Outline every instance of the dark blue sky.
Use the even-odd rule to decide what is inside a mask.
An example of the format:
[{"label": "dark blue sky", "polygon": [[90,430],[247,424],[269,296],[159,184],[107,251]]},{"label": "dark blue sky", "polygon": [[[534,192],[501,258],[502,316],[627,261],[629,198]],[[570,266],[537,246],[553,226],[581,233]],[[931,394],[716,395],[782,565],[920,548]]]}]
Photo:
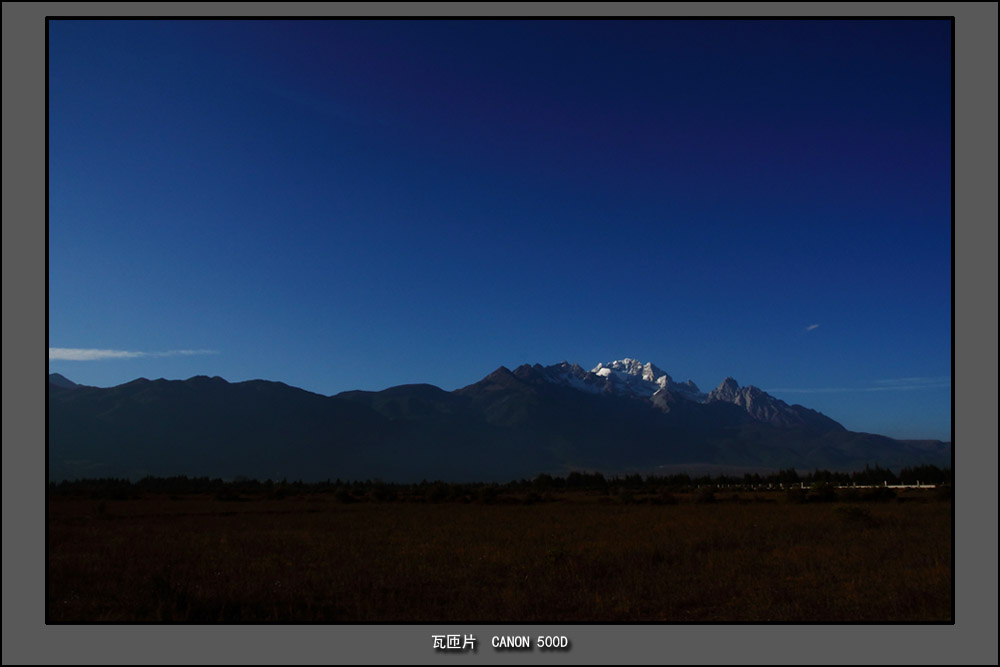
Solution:
[{"label": "dark blue sky", "polygon": [[49,346],[91,351],[50,355],[50,371],[103,387],[141,376],[179,378],[202,374],[279,380],[324,394],[425,381],[449,390],[474,382],[500,365],[575,361],[586,367],[628,356],[654,362],[680,381],[691,378],[706,392],[728,375],[821,411],[852,429],[903,437],[951,438],[951,24],[946,21],[340,21],[53,21],[49,23]]}]

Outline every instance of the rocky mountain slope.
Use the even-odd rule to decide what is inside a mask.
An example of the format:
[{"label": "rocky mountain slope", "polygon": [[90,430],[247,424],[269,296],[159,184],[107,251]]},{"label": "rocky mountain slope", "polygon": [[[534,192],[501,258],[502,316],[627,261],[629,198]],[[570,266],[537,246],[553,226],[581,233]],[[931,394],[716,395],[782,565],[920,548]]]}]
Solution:
[{"label": "rocky mountain slope", "polygon": [[752,386],[742,387],[730,377],[706,395],[692,381],[678,382],[653,364],[624,359],[585,370],[576,364],[523,365],[511,371],[503,366],[479,381],[450,393],[428,384],[398,386],[378,392],[352,391],[328,397],[267,380],[232,383],[202,375],[185,380],[138,380],[111,388],[85,387],[57,375],[50,376],[48,396],[49,479],[182,475],[312,480],[345,479],[497,481],[582,470],[652,474],[662,466],[692,465],[851,470],[870,464],[891,467],[922,464],[950,465],[950,443],[893,440],[882,436],[851,432],[827,416],[799,405],[789,405]]}]

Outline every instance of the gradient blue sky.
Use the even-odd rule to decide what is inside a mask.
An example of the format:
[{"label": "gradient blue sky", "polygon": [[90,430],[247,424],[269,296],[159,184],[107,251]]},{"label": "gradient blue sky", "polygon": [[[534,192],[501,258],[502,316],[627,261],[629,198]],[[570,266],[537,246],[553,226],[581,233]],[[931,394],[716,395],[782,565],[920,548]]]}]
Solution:
[{"label": "gradient blue sky", "polygon": [[48,368],[81,383],[108,387],[139,377],[273,379],[324,394],[425,381],[450,390],[476,381],[499,366],[570,361],[589,367],[626,356],[653,362],[681,381],[691,378],[706,392],[728,375],[829,415],[851,429],[902,437],[951,439],[951,23],[946,21],[336,21],[50,21],[49,34],[49,347],[133,353],[85,360],[50,359]]}]

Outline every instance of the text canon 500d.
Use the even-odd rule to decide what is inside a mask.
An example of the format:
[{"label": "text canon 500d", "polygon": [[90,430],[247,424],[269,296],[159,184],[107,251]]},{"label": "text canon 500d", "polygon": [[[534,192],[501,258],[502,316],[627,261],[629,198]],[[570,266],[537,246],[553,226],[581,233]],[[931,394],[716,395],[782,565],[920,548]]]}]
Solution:
[{"label": "text canon 500d", "polygon": [[492,636],[491,644],[495,650],[533,650],[535,646],[543,650],[569,650],[572,642],[565,636],[550,636],[540,635],[534,638],[534,646],[532,642],[532,638],[528,635],[509,635],[505,636]]}]

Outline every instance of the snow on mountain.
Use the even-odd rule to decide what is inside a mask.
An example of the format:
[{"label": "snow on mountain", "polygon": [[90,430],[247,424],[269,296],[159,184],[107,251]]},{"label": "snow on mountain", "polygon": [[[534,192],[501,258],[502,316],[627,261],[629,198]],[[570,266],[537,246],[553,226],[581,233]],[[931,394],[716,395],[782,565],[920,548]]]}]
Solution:
[{"label": "snow on mountain", "polygon": [[591,372],[606,377],[614,373],[637,376],[643,380],[656,383],[663,387],[666,382],[672,381],[669,375],[651,363],[642,364],[640,360],[628,358],[607,364],[599,363]]},{"label": "snow on mountain", "polygon": [[604,380],[604,391],[611,394],[648,398],[671,381],[668,375],[649,363],[643,365],[639,360],[627,359],[612,362],[607,365],[600,363],[590,372]]},{"label": "snow on mountain", "polygon": [[706,397],[691,380],[678,384],[665,372],[651,363],[643,363],[637,360],[628,358],[605,364],[601,363],[591,371],[587,371],[578,365],[564,361],[559,364],[543,367],[537,364],[531,367],[524,367],[522,373],[525,377],[529,375],[556,384],[595,394],[608,394],[631,398],[650,399],[658,392],[669,391],[689,400],[703,403]]},{"label": "snow on mountain", "polygon": [[625,359],[611,362],[607,364],[600,363],[593,369],[592,373],[608,379],[612,393],[624,393],[648,398],[660,391],[665,390],[682,395],[685,399],[702,402],[707,398],[692,380],[681,383],[676,382],[665,372],[650,362],[644,364],[638,360],[626,358]]},{"label": "snow on mountain", "polygon": [[536,364],[532,366],[525,364],[514,371],[513,376],[531,382],[546,382],[593,394],[617,396],[650,402],[657,409],[668,412],[687,401],[698,404],[721,402],[730,403],[740,407],[756,421],[777,426],[799,426],[808,425],[839,429],[843,427],[822,414],[798,405],[789,405],[754,386],[741,387],[735,379],[728,377],[708,394],[702,393],[693,381],[676,382],[664,371],[651,363],[627,358],[606,363],[600,363],[591,371],[565,361],[546,367]]}]

